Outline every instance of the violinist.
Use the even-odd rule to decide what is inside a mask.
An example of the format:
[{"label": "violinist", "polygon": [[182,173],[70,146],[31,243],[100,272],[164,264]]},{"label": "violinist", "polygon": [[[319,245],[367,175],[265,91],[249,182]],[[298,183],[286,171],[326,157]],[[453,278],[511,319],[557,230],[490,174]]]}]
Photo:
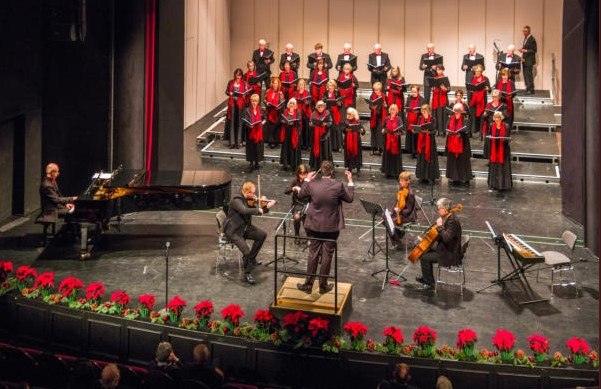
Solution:
[{"label": "violinist", "polygon": [[415,203],[416,204],[414,192],[411,186],[411,174],[407,171],[403,171],[398,175],[399,185],[399,189],[396,195],[396,199],[392,216],[396,226],[394,235],[392,239],[393,244],[398,246],[406,231],[401,226],[414,222],[417,218],[416,209]]},{"label": "violinist", "polygon": [[[244,274],[244,278],[247,283],[252,285],[256,283],[251,272],[252,268],[261,263],[257,262],[256,258],[267,236],[265,232],[252,224],[251,220],[253,215],[262,215],[275,205],[275,200],[265,201],[257,201],[256,190],[255,184],[251,182],[244,182],[242,189],[240,194],[236,194],[230,201],[227,217],[224,223],[224,234],[231,242],[239,248],[243,255]],[[249,248],[246,239],[253,240],[252,248]]]},{"label": "violinist", "polygon": [[305,164],[300,164],[297,168],[295,177],[285,191],[286,195],[292,194],[293,221],[295,237],[295,245],[301,245],[301,240],[299,239],[301,222],[304,222],[305,218],[305,213],[307,202],[299,200],[298,193],[292,188],[297,187],[302,187],[309,173],[308,166]]},{"label": "violinist", "polygon": [[426,289],[434,289],[433,263],[437,263],[441,266],[449,267],[459,265],[462,259],[461,244],[462,229],[461,224],[457,216],[451,212],[451,201],[446,198],[440,198],[436,203],[439,217],[436,221],[436,229],[438,233],[436,246],[421,256],[421,264],[422,276],[415,279],[426,287]]}]

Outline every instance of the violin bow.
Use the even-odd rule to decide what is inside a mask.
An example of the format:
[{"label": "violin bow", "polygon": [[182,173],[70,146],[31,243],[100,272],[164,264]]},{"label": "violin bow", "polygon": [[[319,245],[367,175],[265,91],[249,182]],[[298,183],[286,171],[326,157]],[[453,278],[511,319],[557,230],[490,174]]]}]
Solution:
[{"label": "violin bow", "polygon": [[260,173],[257,173],[258,191],[258,203],[257,207],[260,208],[261,208],[261,202],[260,204],[261,198],[261,177]]}]

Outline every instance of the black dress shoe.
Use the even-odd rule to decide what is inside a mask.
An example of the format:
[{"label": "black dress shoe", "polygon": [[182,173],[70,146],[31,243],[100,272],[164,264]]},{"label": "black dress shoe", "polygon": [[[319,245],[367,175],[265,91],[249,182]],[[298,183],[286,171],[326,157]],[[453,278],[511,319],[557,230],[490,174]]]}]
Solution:
[{"label": "black dress shoe", "polygon": [[251,273],[245,273],[245,276],[244,276],[246,283],[251,284],[249,285],[254,285],[256,282],[254,278]]},{"label": "black dress shoe", "polygon": [[334,288],[334,284],[329,284],[324,288],[320,287],[319,289],[319,293],[321,294],[325,294],[332,290]]},{"label": "black dress shoe", "polygon": [[307,284],[303,283],[297,283],[297,288],[301,291],[305,292],[306,293],[311,293],[312,291],[312,285]]},{"label": "black dress shoe", "polygon": [[416,281],[426,286],[428,286],[433,287],[433,283],[430,283],[426,281],[423,277],[416,277]]}]

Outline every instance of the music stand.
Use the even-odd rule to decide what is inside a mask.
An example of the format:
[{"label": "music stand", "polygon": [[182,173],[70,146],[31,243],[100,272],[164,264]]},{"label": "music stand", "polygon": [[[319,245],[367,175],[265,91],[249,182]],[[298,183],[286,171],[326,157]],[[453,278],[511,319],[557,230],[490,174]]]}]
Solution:
[{"label": "music stand", "polygon": [[[384,211],[381,205],[367,201],[361,198],[360,201],[363,206],[365,211],[372,216],[372,240],[363,260],[364,263],[366,261],[366,257],[371,256],[372,260],[376,256],[378,252],[382,252],[384,251],[379,243],[376,239],[375,229],[376,225],[375,220],[377,216],[381,217],[383,215]],[[380,251],[376,251],[377,248]]]},{"label": "music stand", "polygon": [[390,273],[397,276],[397,280],[402,277],[403,281],[407,280],[405,277],[389,268],[389,235],[393,235],[395,232],[395,226],[390,214],[389,210],[387,209],[383,217],[386,231],[385,240],[385,268],[381,270],[372,273],[372,277],[380,273],[384,272],[384,275],[382,285],[382,289],[383,291],[388,281],[389,275]]},{"label": "music stand", "polygon": [[436,180],[432,179],[430,181],[430,198],[432,199],[422,202],[425,204],[434,206],[436,204],[437,200],[434,196],[434,187],[435,181]]},{"label": "music stand", "polygon": [[265,266],[268,266],[274,263],[276,260],[279,261],[281,260],[285,271],[287,270],[286,263],[287,260],[298,264],[299,262],[298,260],[291,258],[286,257],[286,250],[287,228],[287,221],[289,217],[293,212],[296,206],[292,205],[292,206],[285,216],[279,222],[275,229],[277,235],[280,228],[283,228],[283,247],[282,256],[278,257],[278,258],[267,263]]}]

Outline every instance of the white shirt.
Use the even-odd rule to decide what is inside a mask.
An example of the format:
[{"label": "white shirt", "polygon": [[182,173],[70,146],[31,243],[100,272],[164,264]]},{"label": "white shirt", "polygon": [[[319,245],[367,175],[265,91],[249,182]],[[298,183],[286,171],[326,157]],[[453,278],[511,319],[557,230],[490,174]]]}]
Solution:
[{"label": "white shirt", "polygon": [[508,64],[512,63],[512,57],[506,56],[506,64]]},{"label": "white shirt", "polygon": [[344,58],[345,61],[348,61],[350,57],[348,54],[345,54],[343,58]]},{"label": "white shirt", "polygon": [[473,59],[474,61],[476,57],[475,56],[475,55],[471,55],[470,54],[469,59],[473,61]]},{"label": "white shirt", "polygon": [[378,66],[378,67],[382,65],[382,63],[381,54],[376,54],[376,66]]}]

